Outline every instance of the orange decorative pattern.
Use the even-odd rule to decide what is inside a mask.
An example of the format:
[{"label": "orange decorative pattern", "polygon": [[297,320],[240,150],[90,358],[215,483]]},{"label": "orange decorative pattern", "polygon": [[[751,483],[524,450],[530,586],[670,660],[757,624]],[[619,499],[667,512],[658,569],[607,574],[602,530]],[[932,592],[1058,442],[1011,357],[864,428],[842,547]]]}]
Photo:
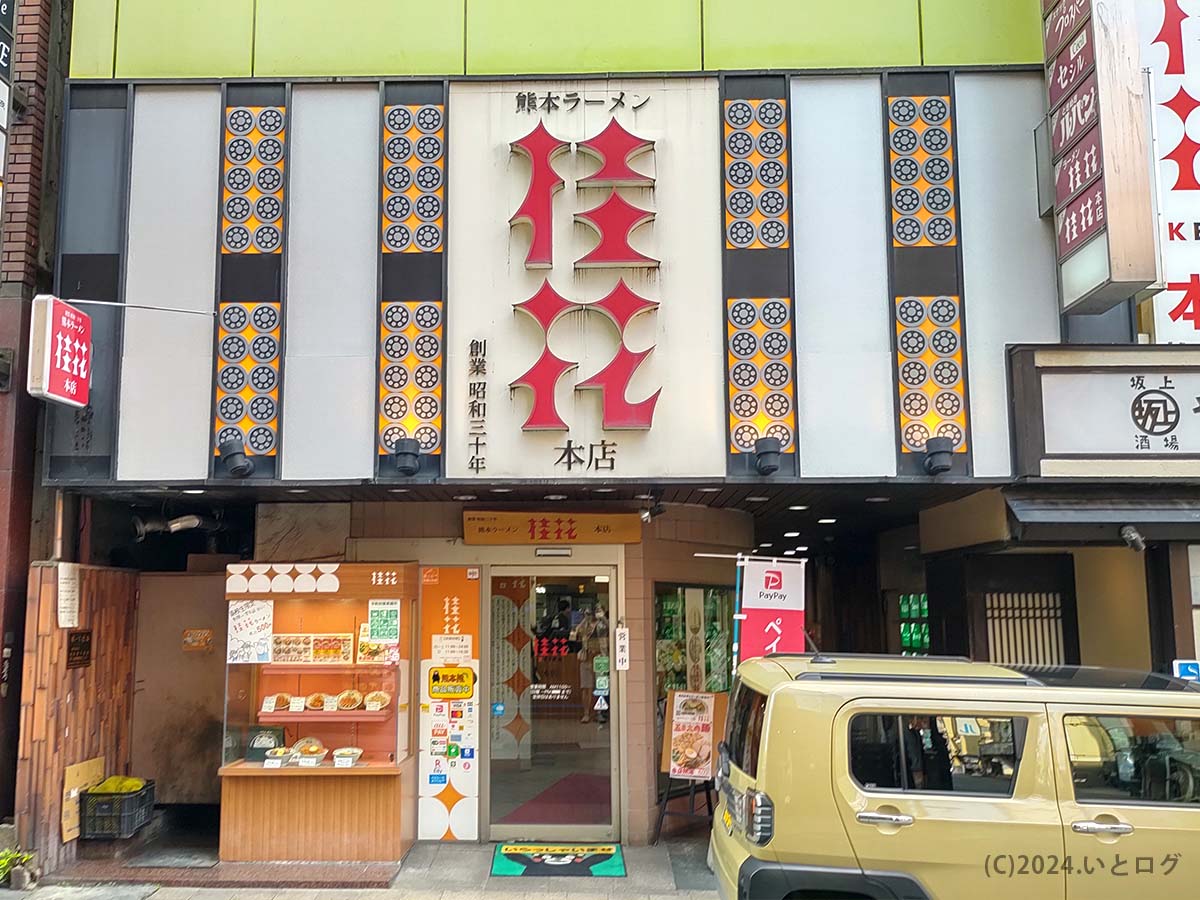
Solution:
[{"label": "orange decorative pattern", "polygon": [[381,231],[383,253],[442,252],[444,244],[445,204],[445,118],[443,105],[397,105],[384,107],[382,214]]},{"label": "orange decorative pattern", "polygon": [[726,249],[780,249],[789,247],[790,207],[788,161],[789,157],[786,102],[778,99],[724,100],[724,180]]},{"label": "orange decorative pattern", "polygon": [[222,254],[282,254],[283,235],[286,140],[286,107],[227,107],[225,111],[225,127],[223,148],[221,250]]},{"label": "orange decorative pattern", "polygon": [[442,303],[432,301],[382,303],[380,330],[378,433],[379,453],[392,454],[399,439],[413,438],[419,442],[421,454],[438,454],[442,452],[443,419],[444,321]]},{"label": "orange decorative pattern", "polygon": [[756,441],[762,437],[777,437],[784,452],[795,452],[795,404],[793,336],[791,301],[786,298],[765,299],[731,299],[727,300],[728,380],[730,453],[753,453]]},{"label": "orange decorative pattern", "polygon": [[218,359],[216,387],[213,454],[217,456],[220,443],[235,438],[243,440],[247,455],[272,456],[277,454],[281,343],[281,305],[277,303],[220,303],[218,315]]},{"label": "orange decorative pattern", "polygon": [[902,453],[923,453],[927,439],[934,436],[950,438],[955,444],[954,453],[966,453],[968,449],[968,428],[965,395],[963,336],[960,297],[899,297],[895,300],[900,432]]},{"label": "orange decorative pattern", "polygon": [[889,152],[893,247],[936,247],[957,245],[956,184],[954,175],[953,120],[950,97],[893,97],[888,100]]}]

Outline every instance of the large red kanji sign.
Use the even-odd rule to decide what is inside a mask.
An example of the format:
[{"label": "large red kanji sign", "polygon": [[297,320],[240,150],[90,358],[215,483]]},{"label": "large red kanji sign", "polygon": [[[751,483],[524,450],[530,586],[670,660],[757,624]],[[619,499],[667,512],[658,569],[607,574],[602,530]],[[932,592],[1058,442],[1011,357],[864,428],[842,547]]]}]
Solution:
[{"label": "large red kanji sign", "polygon": [[90,315],[51,295],[40,295],[34,298],[31,322],[28,390],[31,395],[49,401],[82,408],[89,405],[92,358],[92,324]]}]

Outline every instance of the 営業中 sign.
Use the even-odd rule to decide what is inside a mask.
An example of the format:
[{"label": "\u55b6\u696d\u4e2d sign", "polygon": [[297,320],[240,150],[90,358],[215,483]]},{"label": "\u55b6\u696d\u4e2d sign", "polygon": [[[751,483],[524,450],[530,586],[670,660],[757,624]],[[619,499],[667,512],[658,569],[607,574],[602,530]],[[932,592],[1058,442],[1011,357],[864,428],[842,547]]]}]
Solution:
[{"label": "\u55b6\u696d\u4e2d sign", "polygon": [[53,296],[40,294],[33,301],[30,331],[30,354],[27,387],[31,395],[48,401],[81,408],[89,404],[92,355],[92,323],[89,315]]}]

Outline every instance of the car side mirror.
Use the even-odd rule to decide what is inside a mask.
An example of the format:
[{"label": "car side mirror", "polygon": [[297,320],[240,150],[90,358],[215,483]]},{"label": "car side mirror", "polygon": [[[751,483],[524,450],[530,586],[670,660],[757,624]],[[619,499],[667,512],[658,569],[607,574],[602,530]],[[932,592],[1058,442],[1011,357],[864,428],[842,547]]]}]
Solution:
[{"label": "car side mirror", "polygon": [[730,777],[731,757],[731,753],[730,748],[727,742],[723,740],[718,743],[719,772],[724,779]]}]

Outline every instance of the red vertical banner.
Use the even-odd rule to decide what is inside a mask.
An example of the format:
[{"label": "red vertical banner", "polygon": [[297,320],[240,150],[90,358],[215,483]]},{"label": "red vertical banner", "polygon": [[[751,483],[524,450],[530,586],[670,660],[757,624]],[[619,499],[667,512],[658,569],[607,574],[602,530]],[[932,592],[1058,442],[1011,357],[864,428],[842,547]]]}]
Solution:
[{"label": "red vertical banner", "polygon": [[741,622],[738,658],[742,660],[778,653],[804,653],[808,647],[805,629],[805,593],[806,561],[782,562],[771,560],[748,560],[743,563],[742,591],[740,613],[743,617]]}]

